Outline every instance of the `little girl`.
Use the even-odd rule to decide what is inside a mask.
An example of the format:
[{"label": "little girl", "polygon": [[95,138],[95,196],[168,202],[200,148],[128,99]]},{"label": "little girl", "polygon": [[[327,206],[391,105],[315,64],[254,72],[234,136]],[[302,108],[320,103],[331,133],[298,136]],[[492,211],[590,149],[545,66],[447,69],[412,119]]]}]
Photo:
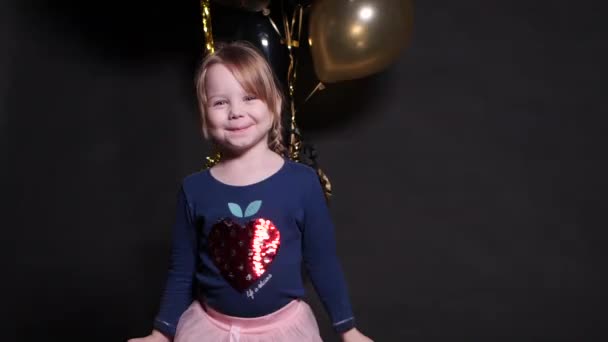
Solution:
[{"label": "little girl", "polygon": [[303,261],[318,294],[343,341],[372,341],[356,329],[345,280],[336,255],[334,230],[319,180],[313,168],[285,159],[281,131],[282,96],[278,83],[264,57],[248,44],[238,42],[225,45],[205,58],[197,76],[197,93],[201,114],[203,135],[214,143],[221,153],[221,161],[209,169],[190,175],[183,180],[177,202],[177,216],[173,230],[171,260],[166,286],[152,333],[147,337],[128,340],[132,342],[154,342],[158,341],[195,342],[253,341],[304,342],[321,341],[317,323],[309,306],[301,298],[305,295],[300,268]]}]

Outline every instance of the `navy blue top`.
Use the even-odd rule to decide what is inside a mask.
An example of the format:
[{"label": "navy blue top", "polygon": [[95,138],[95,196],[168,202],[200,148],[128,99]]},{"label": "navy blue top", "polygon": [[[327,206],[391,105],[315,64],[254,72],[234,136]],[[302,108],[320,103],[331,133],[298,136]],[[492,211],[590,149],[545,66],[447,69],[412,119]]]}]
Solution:
[{"label": "navy blue top", "polygon": [[[232,186],[218,181],[206,170],[190,175],[183,180],[178,196],[176,221],[173,229],[171,258],[167,281],[159,312],[154,323],[155,329],[174,337],[178,319],[196,297],[200,296],[207,305],[227,315],[241,317],[255,317],[269,314],[281,308],[294,299],[303,297],[305,293],[301,270],[302,261],[321,300],[324,305],[337,332],[344,332],[355,326],[345,280],[336,254],[334,228],[320,183],[314,169],[287,159],[280,170],[262,181],[246,186]],[[276,227],[280,235],[278,249],[272,260],[270,250],[262,262],[263,272],[258,278],[251,272],[243,271],[243,262],[247,266],[247,259],[233,250],[229,236],[234,233],[230,229],[237,228],[236,232],[245,232],[255,222],[265,222]],[[221,258],[230,259],[231,255],[236,259],[225,264]],[[214,240],[212,233],[227,238]],[[223,252],[216,249],[225,242]],[[251,241],[245,239],[245,246],[251,246]],[[250,247],[245,247],[249,254],[253,253]]]}]

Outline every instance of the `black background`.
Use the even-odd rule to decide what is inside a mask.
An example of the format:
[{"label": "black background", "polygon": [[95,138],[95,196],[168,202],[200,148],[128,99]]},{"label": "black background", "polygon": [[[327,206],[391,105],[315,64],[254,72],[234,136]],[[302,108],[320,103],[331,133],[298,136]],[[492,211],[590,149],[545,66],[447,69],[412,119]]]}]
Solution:
[{"label": "black background", "polygon": [[[602,341],[606,332],[606,221],[604,217],[606,176],[606,122],[607,30],[601,1],[417,1],[415,32],[411,46],[391,68],[368,79],[332,85],[308,103],[300,119],[307,138],[316,144],[322,166],[333,182],[335,195],[330,206],[337,228],[339,250],[360,328],[378,341]],[[4,0],[0,9],[0,114],[3,209],[6,259],[2,339],[12,341],[120,341],[149,333],[164,282],[177,186],[184,176],[201,168],[208,147],[200,137],[192,84],[202,45],[197,1],[158,1],[52,2]],[[327,341],[336,340],[323,309],[313,294],[310,298]]]}]

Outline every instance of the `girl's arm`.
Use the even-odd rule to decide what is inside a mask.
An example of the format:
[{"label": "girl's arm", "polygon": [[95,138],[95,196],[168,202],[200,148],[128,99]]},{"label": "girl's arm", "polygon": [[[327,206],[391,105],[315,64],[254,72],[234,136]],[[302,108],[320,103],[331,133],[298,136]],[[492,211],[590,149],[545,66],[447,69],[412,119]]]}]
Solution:
[{"label": "girl's arm", "polygon": [[160,310],[154,321],[154,328],[165,335],[170,337],[174,336],[179,318],[181,315],[193,301],[193,282],[195,273],[196,257],[196,235],[195,220],[192,208],[183,185],[178,194],[176,216],[172,234],[172,243],[169,268],[165,289],[161,301]]},{"label": "girl's arm", "polygon": [[355,321],[349,298],[346,282],[336,252],[336,247],[334,227],[330,215],[321,185],[315,172],[311,169],[310,181],[303,183],[310,185],[306,188],[309,192],[305,195],[304,204],[303,251],[304,261],[314,286],[331,319],[334,330],[340,333],[343,342],[371,342],[373,341],[355,328]]},{"label": "girl's arm", "polygon": [[336,254],[336,246],[334,228],[321,185],[314,170],[309,169],[310,173],[304,183],[306,193],[304,197],[303,242],[303,255],[305,266],[309,273],[314,286],[331,319],[334,329],[339,333],[345,333],[355,327],[355,321],[349,297],[345,278]]}]

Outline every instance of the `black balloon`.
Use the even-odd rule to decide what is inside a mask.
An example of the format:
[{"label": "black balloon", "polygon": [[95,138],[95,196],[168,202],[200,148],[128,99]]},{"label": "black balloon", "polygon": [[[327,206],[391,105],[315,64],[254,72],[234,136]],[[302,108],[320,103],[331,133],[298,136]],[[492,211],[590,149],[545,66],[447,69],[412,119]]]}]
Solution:
[{"label": "black balloon", "polygon": [[[217,43],[241,40],[248,41],[258,48],[266,58],[282,86],[286,101],[283,107],[282,120],[284,131],[283,136],[285,142],[289,142],[289,128],[291,124],[291,117],[287,79],[290,62],[289,51],[281,38],[285,36],[284,25],[284,13],[287,17],[289,24],[298,4],[304,7],[304,12],[300,43],[300,48],[293,48],[293,54],[297,62],[297,75],[295,85],[295,101],[296,108],[299,112],[304,98],[314,87],[318,81],[315,75],[309,48],[307,43],[308,35],[307,29],[308,25],[307,20],[311,0],[272,0],[266,13],[241,10],[215,2],[211,2],[211,16],[214,41]],[[313,147],[305,143],[303,154],[303,161],[312,166],[316,165],[314,161],[310,161],[309,152]],[[276,29],[272,26],[270,18],[276,25]],[[298,113],[298,123],[302,117]]]},{"label": "black balloon", "polygon": [[260,11],[267,7],[270,1],[271,0],[212,0],[219,3],[224,5],[255,12]]},{"label": "black balloon", "polygon": [[304,7],[308,6],[308,5],[312,4],[313,1],[311,0],[283,0],[277,2],[282,2],[285,7],[286,5],[286,8],[291,8],[291,9],[295,8],[295,6],[299,4],[300,5]]},{"label": "black balloon", "polygon": [[211,4],[212,19],[212,29],[215,43],[238,41],[247,41],[254,45],[264,55],[284,88],[287,89],[287,75],[289,64],[289,53],[286,46],[281,43],[281,37],[278,32],[274,29],[268,17],[260,12],[254,12],[239,10],[213,3]]}]

